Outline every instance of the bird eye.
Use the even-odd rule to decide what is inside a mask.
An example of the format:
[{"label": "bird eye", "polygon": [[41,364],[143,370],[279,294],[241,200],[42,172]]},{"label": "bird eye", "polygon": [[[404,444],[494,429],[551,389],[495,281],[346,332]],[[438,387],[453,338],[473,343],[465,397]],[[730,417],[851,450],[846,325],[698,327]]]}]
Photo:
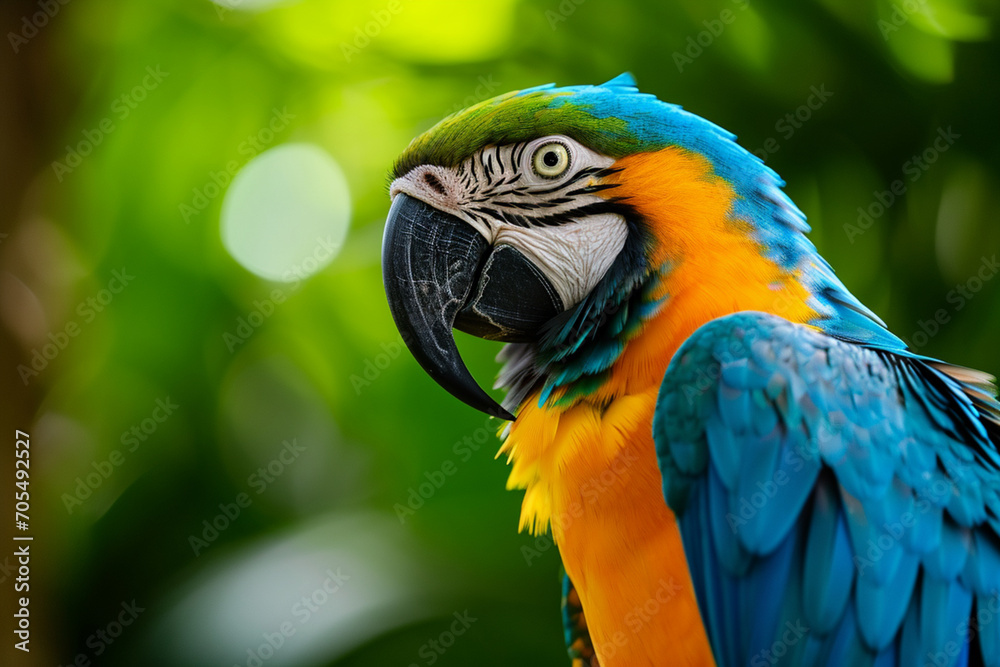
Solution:
[{"label": "bird eye", "polygon": [[535,151],[532,161],[535,172],[539,175],[546,178],[555,178],[566,172],[570,165],[570,155],[565,145],[558,142],[551,142],[541,146]]}]

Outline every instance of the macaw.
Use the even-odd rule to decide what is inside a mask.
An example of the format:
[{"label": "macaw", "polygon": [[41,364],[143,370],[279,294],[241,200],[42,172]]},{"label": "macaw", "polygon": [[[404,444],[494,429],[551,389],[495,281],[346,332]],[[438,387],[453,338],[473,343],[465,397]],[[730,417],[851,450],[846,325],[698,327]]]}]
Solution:
[{"label": "macaw", "polygon": [[[596,666],[1000,666],[1000,409],[992,376],[915,354],[845,287],[808,239],[805,217],[783,191],[784,182],[724,129],[639,90],[629,74],[598,86],[542,87],[507,93],[455,113],[412,141],[394,165],[382,252],[384,280],[391,315],[414,357],[439,385],[469,405],[503,420],[500,451],[511,465],[508,488],[524,490],[519,527],[539,535],[550,528],[565,570],[563,615],[573,664]],[[457,351],[452,329],[504,343],[497,385],[508,393],[500,405],[475,382]]]}]

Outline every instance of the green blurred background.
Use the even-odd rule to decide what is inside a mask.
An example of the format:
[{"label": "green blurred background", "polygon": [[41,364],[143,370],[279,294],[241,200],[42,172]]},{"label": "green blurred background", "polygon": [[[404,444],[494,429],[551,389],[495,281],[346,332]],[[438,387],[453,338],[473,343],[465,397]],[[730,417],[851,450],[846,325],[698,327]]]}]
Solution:
[{"label": "green blurred background", "polygon": [[[767,0],[298,0],[35,0],[4,3],[2,61],[0,294],[3,452],[12,451],[15,427],[32,434],[32,652],[26,656],[10,648],[13,574],[6,546],[0,549],[4,664],[200,665],[566,665],[559,618],[558,559],[549,542],[516,533],[520,493],[505,491],[506,466],[495,459],[495,425],[444,394],[402,349],[383,300],[379,260],[388,167],[412,137],[455,109],[505,91],[545,83],[600,83],[628,69],[644,89],[730,128],[789,182],[788,190],[814,226],[813,239],[852,290],[920,351],[997,373],[1000,282],[982,264],[1000,251],[1000,58],[996,1]],[[495,372],[495,345],[462,337],[460,344],[474,373],[487,383]],[[12,529],[13,453],[0,460],[3,534]]]}]

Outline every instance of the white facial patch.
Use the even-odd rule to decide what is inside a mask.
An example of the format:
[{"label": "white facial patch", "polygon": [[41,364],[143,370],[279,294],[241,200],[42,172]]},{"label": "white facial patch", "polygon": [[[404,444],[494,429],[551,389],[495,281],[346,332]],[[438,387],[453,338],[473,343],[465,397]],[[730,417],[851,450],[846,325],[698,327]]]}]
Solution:
[{"label": "white facial patch", "polygon": [[[595,193],[601,188],[601,175],[615,163],[613,159],[596,153],[566,136],[556,135],[518,144],[486,147],[454,168],[431,165],[420,165],[390,184],[390,197],[402,192],[468,223],[492,245],[507,244],[519,250],[543,272],[557,291],[567,309],[579,303],[601,280],[624,246],[628,232],[626,221],[616,213],[585,211],[588,206],[607,202]],[[548,175],[545,152],[555,142],[565,147],[569,160],[564,172],[556,177],[539,174],[539,164]]]},{"label": "white facial patch", "polygon": [[580,302],[601,280],[625,244],[628,232],[626,222],[620,215],[608,213],[589,216],[554,227],[523,228],[507,224],[499,229],[495,243],[509,245],[520,251],[538,267],[550,281],[567,308]]}]

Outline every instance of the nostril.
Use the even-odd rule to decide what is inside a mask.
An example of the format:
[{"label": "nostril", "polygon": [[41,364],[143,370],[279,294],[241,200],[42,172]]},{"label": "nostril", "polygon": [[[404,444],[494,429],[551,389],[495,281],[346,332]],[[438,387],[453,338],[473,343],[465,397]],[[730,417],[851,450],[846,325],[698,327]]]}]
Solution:
[{"label": "nostril", "polygon": [[433,173],[427,172],[424,175],[425,183],[432,189],[439,194],[444,195],[446,191],[443,185],[437,177]]}]

